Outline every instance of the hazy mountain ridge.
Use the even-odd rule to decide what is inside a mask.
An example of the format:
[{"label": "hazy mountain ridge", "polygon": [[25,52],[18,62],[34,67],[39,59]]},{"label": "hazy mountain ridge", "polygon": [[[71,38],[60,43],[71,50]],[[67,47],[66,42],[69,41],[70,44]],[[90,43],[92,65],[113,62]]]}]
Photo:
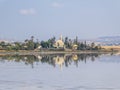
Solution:
[{"label": "hazy mountain ridge", "polygon": [[103,45],[120,45],[120,36],[103,36],[105,37],[100,37],[95,41],[98,42],[99,42]]}]

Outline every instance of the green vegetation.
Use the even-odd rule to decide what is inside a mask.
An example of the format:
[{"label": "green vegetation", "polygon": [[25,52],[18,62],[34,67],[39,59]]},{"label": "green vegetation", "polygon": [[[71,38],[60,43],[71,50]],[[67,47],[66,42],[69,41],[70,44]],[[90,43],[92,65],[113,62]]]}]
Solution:
[{"label": "green vegetation", "polygon": [[[39,50],[37,51],[44,50],[59,50],[60,49],[59,48],[54,47],[55,41],[56,43],[56,39],[57,38],[53,37],[45,41],[41,40],[43,41],[39,41],[38,39],[34,40],[34,36],[30,36],[32,37],[29,39],[24,40],[24,42],[15,42],[9,43],[3,42],[5,41],[0,42],[0,50],[5,50],[9,51],[12,50],[16,51],[21,50]],[[62,43],[63,41],[64,45],[61,49],[60,47],[61,50],[100,50],[101,48],[101,46],[99,45],[95,45],[95,44],[94,42],[87,44],[86,41],[82,42],[79,41],[77,36],[75,39],[70,39],[69,37],[65,37],[64,39],[63,37]],[[59,47],[59,42],[58,45]]]}]

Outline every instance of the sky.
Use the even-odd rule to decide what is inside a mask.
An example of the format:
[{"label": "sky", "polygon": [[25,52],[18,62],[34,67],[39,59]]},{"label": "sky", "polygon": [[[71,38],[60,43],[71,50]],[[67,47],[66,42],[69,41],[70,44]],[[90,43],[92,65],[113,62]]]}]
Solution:
[{"label": "sky", "polygon": [[0,0],[0,39],[15,40],[24,40],[33,36],[38,39],[41,40],[46,40],[54,36],[58,39],[60,35],[66,36],[70,38],[75,38],[77,35],[79,39],[87,39],[100,37],[105,36],[119,36],[120,34],[120,0]]}]

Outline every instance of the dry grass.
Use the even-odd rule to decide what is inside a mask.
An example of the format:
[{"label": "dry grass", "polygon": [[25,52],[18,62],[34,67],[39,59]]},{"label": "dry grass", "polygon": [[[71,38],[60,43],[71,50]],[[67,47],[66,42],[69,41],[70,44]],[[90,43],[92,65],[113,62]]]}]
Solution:
[{"label": "dry grass", "polygon": [[120,50],[120,46],[102,46],[102,48],[107,49],[119,50]]}]

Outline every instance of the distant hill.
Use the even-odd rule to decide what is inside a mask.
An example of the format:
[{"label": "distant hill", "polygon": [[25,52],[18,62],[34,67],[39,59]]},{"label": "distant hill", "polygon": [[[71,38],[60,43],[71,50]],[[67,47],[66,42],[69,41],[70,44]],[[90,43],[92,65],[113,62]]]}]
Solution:
[{"label": "distant hill", "polygon": [[120,36],[107,36],[103,37],[99,37],[96,41],[97,42],[99,42],[103,45],[120,45]]}]

